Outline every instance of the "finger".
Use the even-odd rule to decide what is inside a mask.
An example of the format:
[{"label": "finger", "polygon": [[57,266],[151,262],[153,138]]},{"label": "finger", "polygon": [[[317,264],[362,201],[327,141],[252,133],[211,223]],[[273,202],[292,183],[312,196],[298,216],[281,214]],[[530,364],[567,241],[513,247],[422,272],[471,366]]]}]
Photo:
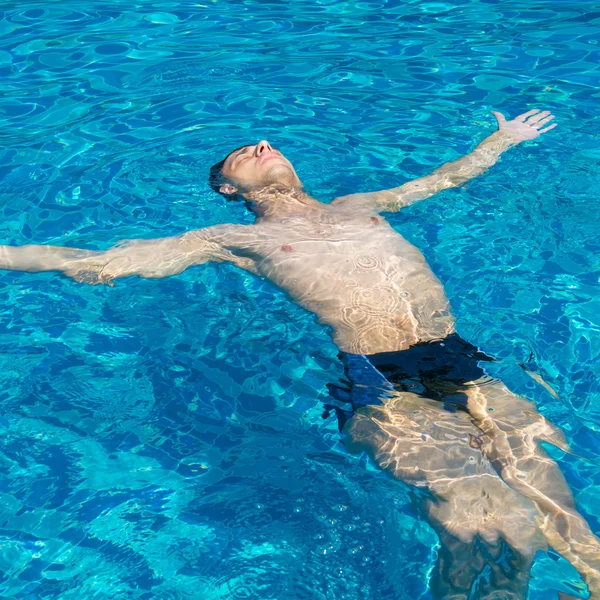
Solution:
[{"label": "finger", "polygon": [[507,121],[506,120],[505,116],[501,113],[497,111],[491,111],[492,113],[495,117],[499,126],[500,126]]},{"label": "finger", "polygon": [[550,121],[555,118],[555,116],[551,114],[537,121],[536,126],[538,129],[542,126]]},{"label": "finger", "polygon": [[522,122],[527,118],[536,113],[539,112],[539,109],[534,109],[517,116],[514,120],[518,122]]},{"label": "finger", "polygon": [[543,129],[537,131],[541,134],[542,134],[556,127],[558,125],[555,123]]},{"label": "finger", "polygon": [[544,118],[550,114],[550,111],[543,111],[528,118],[526,122],[527,125],[535,125],[540,119]]}]

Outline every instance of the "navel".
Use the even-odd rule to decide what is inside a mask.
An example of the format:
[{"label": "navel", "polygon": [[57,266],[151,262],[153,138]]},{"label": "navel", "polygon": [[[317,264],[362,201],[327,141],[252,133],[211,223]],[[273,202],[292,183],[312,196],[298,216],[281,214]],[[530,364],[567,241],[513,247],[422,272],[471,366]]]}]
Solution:
[{"label": "navel", "polygon": [[371,218],[370,216],[370,221],[375,225],[377,225],[379,223],[379,219],[376,217],[372,216]]},{"label": "navel", "polygon": [[281,248],[282,251],[287,252],[292,252],[293,250],[293,248],[289,245],[282,245]]}]

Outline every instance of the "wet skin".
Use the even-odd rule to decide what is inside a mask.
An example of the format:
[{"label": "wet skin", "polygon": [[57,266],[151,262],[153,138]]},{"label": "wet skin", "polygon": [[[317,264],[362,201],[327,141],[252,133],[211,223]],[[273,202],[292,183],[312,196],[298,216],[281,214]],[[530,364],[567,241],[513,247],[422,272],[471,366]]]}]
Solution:
[{"label": "wet skin", "polygon": [[454,321],[447,298],[440,282],[431,270],[420,252],[392,229],[384,218],[368,210],[326,205],[308,207],[299,199],[288,200],[285,214],[261,219],[255,224],[231,235],[225,247],[233,254],[250,260],[252,271],[270,280],[283,290],[297,303],[316,315],[321,323],[330,327],[333,340],[341,350],[351,353],[371,354],[386,351],[402,350],[419,341],[443,338],[453,331]]},{"label": "wet skin", "polygon": [[[292,164],[265,140],[232,153],[223,166],[222,193],[243,195],[256,215],[256,222],[249,226],[219,225],[164,239],[131,241],[104,252],[41,246],[0,247],[0,267],[29,271],[60,270],[82,283],[111,283],[116,278],[129,276],[166,277],[207,261],[228,262],[271,281],[328,327],[337,346],[346,353],[369,354],[404,350],[416,343],[442,339],[454,331],[454,318],[442,286],[419,251],[395,231],[379,213],[396,210],[477,176],[495,163],[502,152],[553,127],[550,114],[531,111],[509,122],[497,113],[499,130],[484,140],[471,154],[441,167],[428,176],[388,191],[346,196],[325,205],[306,194]],[[438,598],[467,598],[483,567],[489,566],[491,582],[479,584],[481,598],[525,598],[530,566],[536,551],[550,544],[582,572],[594,598],[600,594],[600,543],[576,510],[569,488],[556,464],[537,445],[541,439],[566,449],[564,436],[538,413],[532,403],[511,393],[500,381],[470,382],[466,411],[448,411],[441,403],[403,392],[392,393],[380,406],[361,407],[344,427],[346,444],[352,452],[366,452],[383,469],[402,481],[427,488],[432,496],[423,507],[442,544],[431,588]],[[511,550],[510,560],[502,560],[503,541]]]}]

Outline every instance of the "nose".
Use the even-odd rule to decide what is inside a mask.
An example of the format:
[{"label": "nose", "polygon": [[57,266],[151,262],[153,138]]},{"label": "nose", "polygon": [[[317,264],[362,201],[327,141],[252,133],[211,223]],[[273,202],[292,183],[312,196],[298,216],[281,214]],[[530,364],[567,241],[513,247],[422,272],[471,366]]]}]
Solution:
[{"label": "nose", "polygon": [[267,152],[272,151],[272,148],[269,143],[265,140],[261,140],[257,145],[255,150],[256,156],[260,156],[264,153]]}]

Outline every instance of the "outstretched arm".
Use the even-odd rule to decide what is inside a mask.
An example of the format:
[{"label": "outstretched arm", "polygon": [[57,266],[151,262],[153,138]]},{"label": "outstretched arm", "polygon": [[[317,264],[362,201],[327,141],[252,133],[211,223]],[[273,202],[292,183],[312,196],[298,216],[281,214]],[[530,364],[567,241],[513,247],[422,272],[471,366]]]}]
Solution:
[{"label": "outstretched arm", "polygon": [[186,233],[177,236],[148,240],[134,240],[121,243],[106,251],[93,251],[56,246],[28,245],[18,247],[0,246],[0,269],[17,270],[30,272],[53,271],[61,271],[77,281],[92,284],[106,283],[110,285],[115,278],[137,275],[148,278],[160,278],[180,273],[190,266],[212,261],[222,262],[227,261],[253,272],[254,268],[252,259],[241,258],[233,254],[228,248],[231,244],[232,234],[244,226],[228,225],[220,225]]},{"label": "outstretched arm", "polygon": [[524,141],[533,139],[556,126],[556,124],[547,125],[555,117],[547,111],[530,110],[509,121],[500,112],[494,112],[499,127],[497,131],[485,139],[470,153],[455,161],[447,163],[427,176],[408,182],[397,188],[371,193],[349,195],[335,199],[332,204],[338,205],[361,206],[374,209],[380,212],[391,212],[396,211],[417,201],[425,199],[443,190],[458,186],[481,174],[497,162],[501,154],[511,147]]}]

